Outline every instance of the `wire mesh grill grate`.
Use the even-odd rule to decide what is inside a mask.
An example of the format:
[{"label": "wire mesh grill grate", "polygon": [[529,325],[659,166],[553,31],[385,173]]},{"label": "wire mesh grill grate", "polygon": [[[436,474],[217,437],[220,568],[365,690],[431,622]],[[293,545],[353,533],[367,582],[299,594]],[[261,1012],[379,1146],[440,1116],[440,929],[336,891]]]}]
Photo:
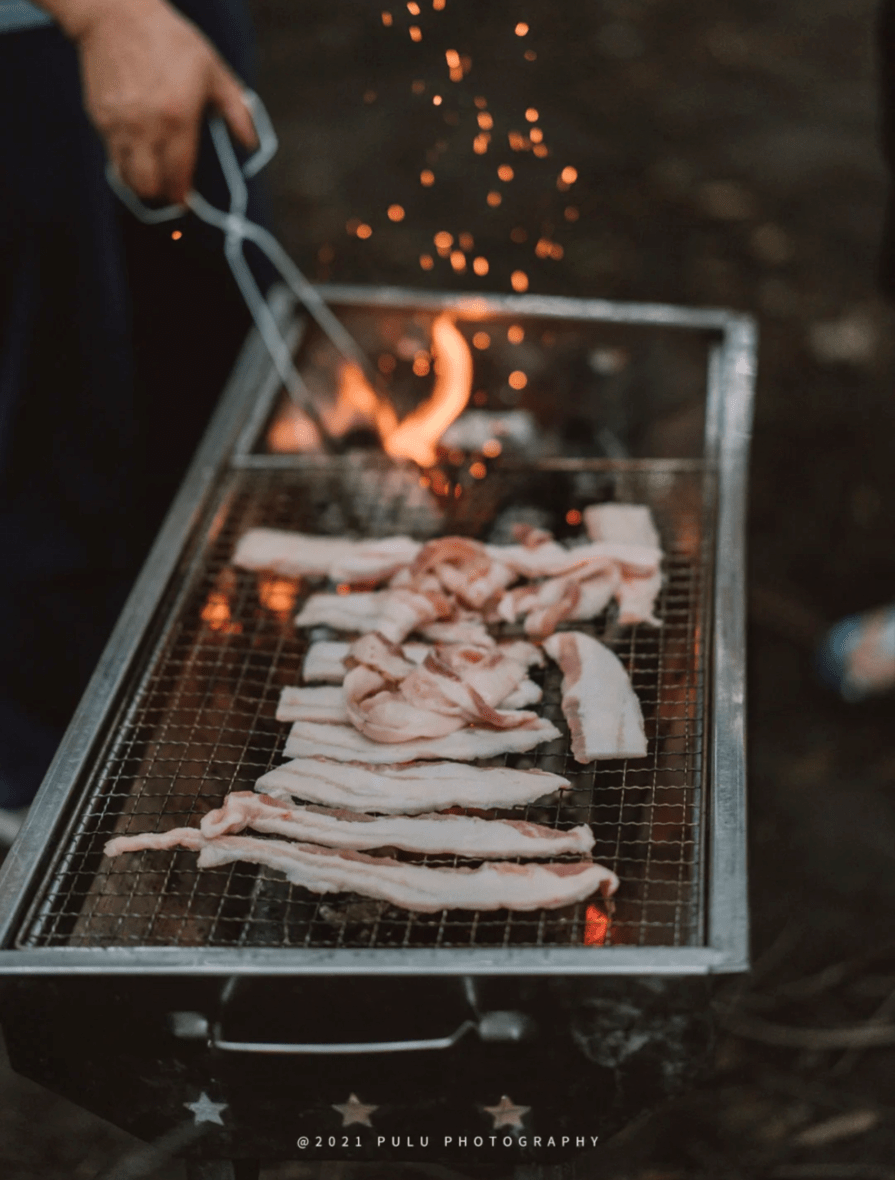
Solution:
[{"label": "wire mesh grill grate", "polygon": [[[710,480],[699,463],[585,462],[522,470],[495,466],[486,479],[439,498],[420,485],[419,472],[350,456],[277,470],[249,469],[229,474],[205,523],[178,599],[158,621],[135,688],[92,774],[81,810],[18,939],[18,946],[161,946],[431,947],[580,945],[584,942],[649,946],[699,945],[702,941],[703,877],[702,838],[706,724],[705,656],[712,497]],[[237,538],[249,527],[260,525],[370,537],[404,531],[423,536],[454,532],[495,540],[508,519],[547,513],[561,535],[567,510],[607,498],[651,504],[666,548],[665,581],[658,607],[663,627],[618,628],[611,609],[588,626],[615,650],[626,667],[642,705],[649,742],[648,758],[579,766],[571,757],[560,701],[561,675],[550,663],[540,673],[545,695],[540,709],[565,735],[529,754],[495,760],[564,774],[573,784],[561,799],[525,807],[524,818],[553,826],[594,825],[594,858],[616,871],[622,881],[611,914],[598,902],[533,913],[448,911],[423,916],[353,895],[314,896],[267,869],[241,864],[200,871],[191,852],[143,852],[108,860],[102,849],[111,836],[195,825],[232,790],[250,790],[259,776],[280,762],[288,728],[274,719],[281,687],[298,683],[309,636],[291,624],[302,600],[322,584],[238,571],[228,564]],[[427,864],[474,863],[429,856]],[[522,809],[492,813],[519,819]]]}]

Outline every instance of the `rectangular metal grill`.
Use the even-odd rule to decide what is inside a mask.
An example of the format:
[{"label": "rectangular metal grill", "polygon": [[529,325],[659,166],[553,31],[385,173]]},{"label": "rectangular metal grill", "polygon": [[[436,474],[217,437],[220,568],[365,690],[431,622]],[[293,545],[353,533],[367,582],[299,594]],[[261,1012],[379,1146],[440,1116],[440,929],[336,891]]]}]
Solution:
[{"label": "rectangular metal grill", "polygon": [[[438,499],[420,485],[418,469],[365,455],[270,457],[237,449],[218,456],[218,473],[188,531],[170,579],[128,668],[127,687],[110,706],[81,780],[77,803],[45,860],[11,944],[17,953],[159,948],[317,952],[317,966],[344,951],[361,970],[365,952],[407,952],[407,967],[423,961],[414,952],[482,952],[575,949],[574,970],[614,970],[611,957],[647,972],[663,962],[660,948],[672,948],[684,970],[704,970],[739,953],[706,949],[723,941],[710,872],[719,868],[717,767],[718,655],[714,626],[718,531],[724,532],[724,462],[711,452],[702,459],[552,459],[494,464],[486,479],[464,483],[459,498]],[[561,676],[553,664],[531,672],[545,690],[539,710],[562,730],[562,738],[505,762],[565,774],[573,786],[561,799],[494,814],[562,827],[588,822],[596,835],[594,858],[617,872],[622,883],[612,906],[591,902],[552,911],[415,914],[353,895],[314,896],[269,870],[239,863],[217,870],[198,870],[191,852],[148,852],[107,860],[102,849],[112,836],[194,825],[231,790],[251,790],[260,775],[281,762],[288,726],[274,720],[281,688],[300,682],[309,636],[292,622],[307,595],[326,586],[322,581],[285,579],[236,570],[229,563],[238,537],[250,527],[267,526],[351,536],[463,534],[489,541],[503,509],[530,503],[562,536],[566,510],[612,499],[651,505],[665,547],[664,582],[657,610],[663,626],[618,627],[614,605],[584,628],[611,646],[627,669],[643,710],[649,744],[647,758],[578,765],[571,756],[560,700]],[[257,438],[276,393],[276,381],[265,372],[260,407],[248,403],[230,425]],[[457,857],[394,855],[443,867],[475,863]],[[724,435],[716,404],[707,408],[707,435]],[[721,382],[721,352],[709,353],[709,384]],[[722,313],[702,313],[707,321],[692,324],[704,333]],[[742,946],[745,929],[726,933]]]}]

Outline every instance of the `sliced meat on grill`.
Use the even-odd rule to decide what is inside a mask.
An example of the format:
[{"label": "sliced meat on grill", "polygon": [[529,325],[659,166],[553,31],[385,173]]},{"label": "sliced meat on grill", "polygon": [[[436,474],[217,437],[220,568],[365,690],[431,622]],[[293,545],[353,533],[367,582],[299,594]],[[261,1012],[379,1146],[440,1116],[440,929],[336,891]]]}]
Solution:
[{"label": "sliced meat on grill", "polygon": [[452,606],[442,595],[432,592],[419,593],[408,589],[390,589],[386,590],[343,594],[316,594],[309,597],[294,623],[299,627],[325,625],[341,630],[360,632],[378,631],[393,642],[399,642],[412,631],[452,614]]},{"label": "sliced meat on grill", "polygon": [[503,709],[524,709],[541,701],[544,691],[531,679],[523,679],[519,684],[500,704]]},{"label": "sliced meat on grill", "polygon": [[299,805],[248,791],[226,795],[222,807],[203,816],[200,830],[208,839],[249,829],[266,834],[338,848],[365,850],[393,847],[412,852],[460,855],[474,859],[536,858],[589,853],[594,845],[594,835],[586,824],[563,832],[522,820],[485,819],[471,816],[431,814],[373,818],[363,813]]},{"label": "sliced meat on grill", "polygon": [[464,537],[448,536],[428,542],[420,551],[410,568],[411,579],[417,579],[428,573],[434,574],[445,591],[451,594],[465,607],[478,610],[517,578],[516,572],[500,560],[494,547],[489,548],[480,542]]},{"label": "sliced meat on grill", "polygon": [[480,616],[475,618],[461,618],[443,622],[434,622],[419,628],[421,635],[437,644],[458,644],[466,646],[493,647],[497,643],[488,631]]},{"label": "sliced meat on grill", "polygon": [[233,556],[233,564],[245,569],[273,571],[285,576],[326,576],[337,582],[377,582],[386,580],[397,570],[414,561],[422,546],[407,536],[398,536],[374,540],[351,540],[343,538],[311,535],[270,528],[249,529],[240,539]]},{"label": "sliced meat on grill", "polygon": [[207,840],[198,828],[175,828],[163,833],[143,833],[116,837],[108,841],[104,848],[105,855],[111,858],[126,853],[153,850],[165,851],[180,847],[195,851],[201,851]]},{"label": "sliced meat on grill", "polygon": [[[434,868],[348,850],[237,835],[206,839],[200,836],[199,868],[214,868],[242,860],[282,872],[290,882],[318,894],[353,892],[414,911],[434,913],[445,909],[492,910],[507,909],[522,911],[560,907],[581,901],[598,891],[608,898],[618,887],[618,878],[610,870],[589,861],[553,864],[487,863],[478,868]],[[195,849],[197,833],[191,829],[176,829],[187,848]]]},{"label": "sliced meat on grill", "polygon": [[584,509],[583,518],[588,537],[594,541],[642,545],[655,548],[661,548],[661,541],[649,507],[644,505],[613,503],[594,504]]},{"label": "sliced meat on grill", "polygon": [[544,642],[544,648],[559,665],[563,673],[562,707],[571,732],[573,755],[579,763],[588,763],[596,759],[644,757],[648,751],[640,705],[626,672],[615,654],[597,640],[581,632],[557,632]]},{"label": "sliced meat on grill", "polygon": [[[636,545],[657,548],[662,545],[649,506],[642,505],[607,503],[588,507],[584,511],[584,524],[589,537],[599,543]],[[637,569],[630,565],[621,567],[621,584],[616,594],[620,609],[619,621],[623,626],[644,622],[658,627],[661,623],[655,614],[655,603],[662,586],[662,577],[658,564],[651,570]]]},{"label": "sliced meat on grill", "polygon": [[321,757],[344,761],[355,761],[376,764],[394,764],[422,759],[469,761],[531,750],[542,743],[560,736],[560,732],[551,722],[537,717],[532,723],[512,729],[502,730],[466,727],[444,737],[396,743],[381,743],[370,740],[351,726],[329,725],[311,722],[298,722],[293,725],[286,743],[285,754],[287,758]]},{"label": "sliced meat on grill", "polygon": [[302,757],[268,772],[257,781],[255,789],[277,798],[294,798],[338,808],[395,815],[436,811],[455,806],[482,809],[522,806],[568,788],[570,782],[563,777],[538,770],[521,770],[505,767],[480,767],[448,762],[435,762],[402,766],[375,766],[325,760],[317,757]]},{"label": "sliced meat on grill", "polygon": [[287,687],[282,690],[276,712],[276,720],[282,722],[292,722],[300,720],[320,721],[326,723],[347,723],[348,717],[341,685],[329,686],[301,687]]},{"label": "sliced meat on grill", "polygon": [[[321,682],[333,684],[341,684],[346,674],[345,660],[352,645],[346,641],[316,641],[308,647],[302,670],[302,678],[306,683]],[[401,646],[401,653],[405,659],[414,664],[422,663],[432,646],[428,644],[410,642]]]},{"label": "sliced meat on grill", "polygon": [[609,563],[600,572],[584,578],[578,576],[590,570],[586,565],[571,574],[515,588],[504,595],[497,605],[497,615],[508,623],[524,617],[526,633],[534,639],[541,640],[552,634],[560,623],[569,620],[589,620],[600,614],[617,593],[622,581],[620,573],[614,563]]}]

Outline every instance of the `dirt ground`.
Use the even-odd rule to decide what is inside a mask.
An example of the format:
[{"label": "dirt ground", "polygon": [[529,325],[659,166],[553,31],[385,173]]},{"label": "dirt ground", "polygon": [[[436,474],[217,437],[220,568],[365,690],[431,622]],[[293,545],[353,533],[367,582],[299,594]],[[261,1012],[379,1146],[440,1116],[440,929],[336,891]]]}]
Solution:
[{"label": "dirt ground", "polygon": [[[618,1180],[884,1180],[895,1177],[892,1022],[895,1011],[895,763],[891,698],[848,706],[819,685],[811,658],[817,637],[836,617],[895,598],[895,493],[892,313],[874,290],[886,177],[877,145],[873,4],[868,0],[605,0],[589,5],[530,0],[448,0],[442,12],[424,0],[418,19],[390,0],[392,26],[362,0],[255,0],[260,42],[260,87],[282,139],[271,182],[277,228],[296,260],[315,278],[455,289],[509,290],[512,271],[525,270],[532,291],[734,307],[755,313],[761,326],[760,373],[751,472],[749,706],[753,972],[718,990],[719,1037],[713,1074],[702,1086],[659,1112],[599,1167]],[[134,1141],[7,1072],[1,1079],[0,1173],[9,1180],[89,1180]],[[550,155],[519,154],[512,184],[494,180],[495,152],[474,153],[476,96],[486,96],[495,143],[535,108]],[[434,233],[446,227],[471,233],[489,274],[455,274],[447,260],[422,269]],[[469,77],[452,84],[444,56],[449,47],[471,58]],[[533,245],[542,237],[562,245],[562,257],[536,258]],[[307,1167],[267,1168],[264,1180],[311,1176]],[[578,170],[570,190],[558,192],[555,176],[566,165]],[[855,1048],[873,1027],[889,1047]],[[353,1179],[358,1170],[331,1166],[327,1175]],[[855,1028],[833,1047],[825,1031]],[[171,1180],[182,1173],[173,1165],[151,1174]],[[398,222],[385,211],[397,203],[406,215]],[[485,203],[492,189],[503,196],[499,208]],[[423,169],[433,170],[435,184],[420,184]]]}]

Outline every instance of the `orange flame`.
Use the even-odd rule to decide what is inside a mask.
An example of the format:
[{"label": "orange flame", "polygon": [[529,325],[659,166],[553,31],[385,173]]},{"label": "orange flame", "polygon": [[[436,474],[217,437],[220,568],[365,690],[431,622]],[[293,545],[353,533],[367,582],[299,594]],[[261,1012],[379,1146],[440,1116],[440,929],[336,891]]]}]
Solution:
[{"label": "orange flame", "polygon": [[257,587],[258,597],[263,608],[270,611],[283,619],[288,618],[294,610],[299,587],[299,580],[294,578],[284,578],[274,574],[260,573],[258,577]]},{"label": "orange flame", "polygon": [[609,917],[597,905],[589,904],[586,909],[584,935],[583,941],[585,945],[593,946],[604,945],[609,930],[610,922]]}]

